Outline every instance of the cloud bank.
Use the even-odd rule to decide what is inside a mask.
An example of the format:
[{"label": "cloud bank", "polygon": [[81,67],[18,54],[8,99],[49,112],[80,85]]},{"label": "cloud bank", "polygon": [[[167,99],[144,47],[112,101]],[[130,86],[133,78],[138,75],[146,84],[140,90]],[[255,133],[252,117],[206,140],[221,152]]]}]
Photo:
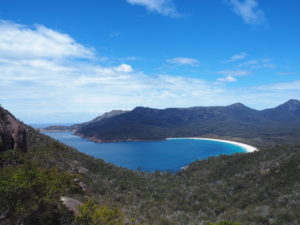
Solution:
[{"label": "cloud bank", "polygon": [[[105,66],[101,60],[97,60],[97,55],[96,51],[79,43],[68,35],[40,25],[32,27],[5,21],[0,21],[0,36],[0,103],[26,122],[78,122],[78,115],[85,112],[95,115],[114,109],[131,109],[139,105],[159,108],[174,107],[186,107],[203,105],[224,105],[239,101],[255,107],[273,106],[290,98],[300,98],[299,81],[281,84],[275,84],[265,85],[261,88],[257,87],[238,88],[230,89],[221,81],[219,85],[212,81],[201,79],[201,73],[198,77],[176,76],[169,74],[148,74],[142,71],[135,70],[131,65],[121,62],[112,66]],[[224,70],[217,73],[224,75],[223,81],[235,82],[237,76],[248,75],[247,70]],[[180,60],[175,61],[190,65],[194,61],[190,59]],[[60,119],[60,115],[77,115],[74,117]],[[48,120],[52,114],[53,121]]]},{"label": "cloud bank", "polygon": [[69,35],[57,32],[51,29],[45,27],[41,25],[37,25],[33,28],[26,26],[6,21],[0,21],[0,50],[1,58],[21,59],[40,58],[38,59],[45,58],[51,59],[66,58],[90,58],[94,56],[93,49],[85,47],[79,44],[73,39]]}]

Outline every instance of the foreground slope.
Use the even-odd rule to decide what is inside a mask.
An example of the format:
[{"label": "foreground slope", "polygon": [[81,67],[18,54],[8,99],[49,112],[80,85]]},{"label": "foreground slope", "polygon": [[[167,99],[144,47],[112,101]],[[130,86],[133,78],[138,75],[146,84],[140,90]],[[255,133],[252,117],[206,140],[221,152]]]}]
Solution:
[{"label": "foreground slope", "polygon": [[89,123],[82,126],[76,131],[76,134],[97,141],[121,141],[144,140],[161,140],[170,137],[193,137],[198,136],[231,138],[242,138],[247,142],[251,144],[262,145],[267,141],[275,144],[280,143],[293,143],[296,139],[300,140],[300,101],[296,100],[291,100],[275,108],[260,111],[252,109],[240,103],[235,104],[223,107],[204,107],[182,108],[170,108],[162,110],[150,108],[138,107],[131,111],[118,115]]},{"label": "foreground slope", "polygon": [[[211,222],[226,220],[236,221],[244,225],[259,225],[264,224],[283,225],[295,225],[300,223],[300,146],[293,145],[264,149],[254,153],[215,157],[193,163],[187,169],[176,174],[162,173],[158,172],[151,174],[132,171],[109,164],[81,153],[46,136],[39,133],[28,126],[27,134],[28,150],[25,154],[32,160],[45,169],[55,167],[61,171],[77,175],[84,193],[69,193],[68,196],[82,201],[89,198],[93,198],[100,204],[108,203],[121,209],[126,218],[125,223],[130,224],[201,224],[205,225]],[[66,224],[75,223],[70,219]]]},{"label": "foreground slope", "polygon": [[300,223],[300,146],[281,146],[269,149],[264,149],[255,153],[216,157],[194,163],[186,170],[176,174],[158,173],[151,174],[136,172],[114,166],[82,154],[47,138],[42,137],[47,145],[32,149],[31,156],[44,165],[55,165],[65,170],[80,174],[82,181],[87,187],[89,195],[95,197],[100,202],[110,202],[121,208],[128,218],[134,218],[138,223],[153,224],[206,224],[213,221],[230,220],[240,222],[244,224],[277,224],[295,225]]}]

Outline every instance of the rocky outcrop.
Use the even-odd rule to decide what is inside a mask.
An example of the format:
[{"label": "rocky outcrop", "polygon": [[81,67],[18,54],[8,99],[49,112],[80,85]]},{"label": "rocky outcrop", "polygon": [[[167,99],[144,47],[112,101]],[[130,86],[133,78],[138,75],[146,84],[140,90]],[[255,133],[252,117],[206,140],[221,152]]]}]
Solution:
[{"label": "rocky outcrop", "polygon": [[10,113],[6,110],[1,107],[0,108],[0,151],[4,151],[10,149],[18,149],[24,152],[28,151],[27,150],[26,135],[27,130],[25,125],[24,125],[20,122]]},{"label": "rocky outcrop", "polygon": [[61,195],[60,199],[65,207],[70,211],[72,211],[76,216],[79,215],[80,210],[80,206],[84,205],[83,204],[83,203],[76,199],[68,197],[62,196]]}]

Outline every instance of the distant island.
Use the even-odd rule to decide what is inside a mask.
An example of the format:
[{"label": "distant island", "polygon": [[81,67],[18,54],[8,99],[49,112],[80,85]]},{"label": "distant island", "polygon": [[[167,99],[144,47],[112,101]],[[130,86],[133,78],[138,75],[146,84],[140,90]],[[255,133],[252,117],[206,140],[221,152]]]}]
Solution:
[{"label": "distant island", "polygon": [[135,141],[164,140],[167,138],[186,137],[200,137],[219,138],[229,140],[242,142],[259,146],[263,146],[267,143],[271,145],[290,143],[300,140],[300,100],[290,100],[285,103],[273,108],[261,110],[256,110],[239,103],[226,106],[197,107],[185,108],[177,108],[157,109],[145,107],[137,107],[130,111],[114,110],[85,123],[72,125],[68,127],[62,126],[53,126],[45,128],[44,131],[72,131],[77,135],[95,142],[112,142]]}]

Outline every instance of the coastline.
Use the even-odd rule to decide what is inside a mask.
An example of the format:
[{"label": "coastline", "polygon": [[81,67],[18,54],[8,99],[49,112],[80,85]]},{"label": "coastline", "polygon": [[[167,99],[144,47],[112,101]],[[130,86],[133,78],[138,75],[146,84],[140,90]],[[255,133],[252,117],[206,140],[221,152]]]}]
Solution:
[{"label": "coastline", "polygon": [[[135,139],[119,140],[106,140],[100,139],[93,137],[87,137],[81,134],[76,133],[76,130],[46,130],[46,132],[71,132],[69,131],[73,132],[73,135],[78,136],[80,137],[96,143],[109,143],[128,142],[142,142],[161,141],[169,140],[184,139],[188,139],[203,140],[221,142],[231,144],[238,146],[242,148],[247,152],[253,152],[258,151],[258,148],[254,147],[254,146],[235,141],[231,141],[222,139],[214,138],[210,138],[190,137],[185,137],[173,138],[169,138],[150,140]],[[40,128],[40,132],[45,132],[45,130],[41,130]]]},{"label": "coastline", "polygon": [[247,152],[254,152],[259,150],[256,147],[246,144],[234,141],[225,140],[221,139],[207,138],[188,137],[184,138],[184,137],[182,138],[167,138],[167,140],[185,139],[191,139],[202,140],[206,140],[220,142],[232,144],[243,148]]},{"label": "coastline", "polygon": [[145,140],[141,139],[135,139],[119,140],[105,140],[94,137],[90,137],[84,136],[85,135],[79,133],[73,132],[73,135],[78,136],[84,139],[86,139],[93,142],[98,143],[112,143],[129,142],[144,142],[159,141],[163,141],[167,139],[148,140],[146,138]]},{"label": "coastline", "polygon": [[80,137],[96,143],[108,143],[127,142],[142,142],[161,141],[167,140],[186,139],[205,140],[220,142],[232,144],[240,147],[244,149],[247,153],[258,151],[258,148],[254,147],[254,146],[235,141],[231,141],[222,139],[212,138],[189,137],[167,138],[163,139],[149,140],[129,139],[125,140],[106,140],[100,139],[93,137],[87,137],[81,134],[76,133],[76,130],[45,130],[39,129],[40,132],[73,132],[73,135],[80,136]]}]

